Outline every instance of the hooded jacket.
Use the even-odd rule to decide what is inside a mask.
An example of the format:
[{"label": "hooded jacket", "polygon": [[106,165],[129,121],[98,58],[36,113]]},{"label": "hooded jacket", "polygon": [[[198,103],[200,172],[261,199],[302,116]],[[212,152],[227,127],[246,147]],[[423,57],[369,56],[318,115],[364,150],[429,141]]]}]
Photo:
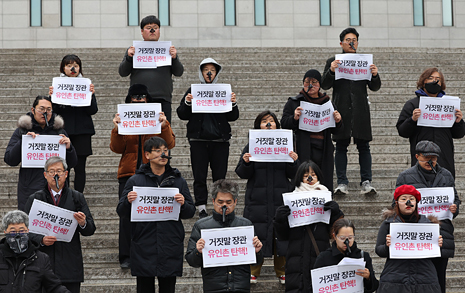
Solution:
[{"label": "hooded jacket", "polygon": [[[224,113],[192,113],[191,103],[185,101],[186,96],[191,93],[191,88],[189,88],[184,95],[177,109],[178,117],[182,120],[188,120],[187,127],[187,138],[189,139],[209,141],[213,140],[222,141],[228,141],[231,137],[231,128],[229,122],[237,120],[239,117],[239,110],[237,104],[234,103],[231,111]],[[205,64],[212,64],[217,68],[217,73],[212,82],[217,84],[218,76],[222,70],[221,65],[211,58],[205,58],[199,66],[199,78],[202,85],[207,83],[203,77],[201,68]]]},{"label": "hooded jacket", "polygon": [[[420,96],[428,96],[423,89],[420,89],[415,92],[416,97],[406,102],[400,114],[396,125],[398,132],[401,137],[408,138],[410,143],[411,165],[414,166],[417,161],[415,156],[416,152],[415,150],[417,142],[424,140],[432,141],[440,147],[441,153],[438,159],[438,163],[444,168],[450,171],[455,179],[454,145],[453,140],[465,137],[465,123],[463,119],[457,123],[455,121],[451,128],[437,128],[433,127],[417,126],[417,121],[413,121],[412,116],[414,109],[419,108]],[[438,94],[438,98],[442,97],[445,93],[443,91]]]},{"label": "hooded jacket", "polygon": [[[30,112],[25,115],[21,116],[18,121],[18,127],[11,137],[5,152],[4,161],[11,166],[16,166],[21,163],[21,154],[22,136],[30,132],[34,132],[40,135],[56,135],[63,134],[67,136],[67,132],[63,129],[64,125],[64,122],[61,116],[53,114],[49,122],[49,125],[44,128],[41,127],[34,118],[33,114]],[[44,170],[41,168],[24,168],[20,167],[19,174],[17,191],[18,203],[18,209],[24,210],[24,206],[29,196],[38,190],[40,190],[47,185],[46,180],[43,174]],[[66,150],[66,161],[70,169],[77,164],[77,157],[76,152],[72,144],[70,148]]]}]

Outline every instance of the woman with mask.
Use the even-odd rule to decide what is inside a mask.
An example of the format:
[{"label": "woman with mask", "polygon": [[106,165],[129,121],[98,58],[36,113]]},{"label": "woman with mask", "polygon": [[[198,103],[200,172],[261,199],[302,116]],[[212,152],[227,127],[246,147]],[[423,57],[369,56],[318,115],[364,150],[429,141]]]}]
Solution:
[{"label": "woman with mask", "polygon": [[446,86],[443,74],[436,68],[427,68],[421,75],[417,83],[416,97],[406,102],[401,112],[396,125],[400,137],[409,138],[411,158],[411,167],[417,163],[415,148],[418,142],[424,140],[432,141],[438,145],[442,152],[438,160],[439,165],[450,171],[455,179],[454,150],[453,139],[458,139],[464,137],[465,133],[465,124],[463,120],[463,114],[459,109],[455,109],[455,121],[452,127],[448,128],[441,128],[418,126],[418,120],[422,113],[419,107],[420,97],[435,97],[440,98],[445,95]]}]

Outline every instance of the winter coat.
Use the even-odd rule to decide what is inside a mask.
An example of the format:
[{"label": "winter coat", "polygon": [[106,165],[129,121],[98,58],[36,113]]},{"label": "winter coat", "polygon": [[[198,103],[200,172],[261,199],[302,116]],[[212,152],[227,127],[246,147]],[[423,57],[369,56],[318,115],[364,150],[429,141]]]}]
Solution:
[{"label": "winter coat", "polygon": [[339,213],[331,213],[330,221],[329,225],[321,222],[299,227],[290,228],[288,221],[282,222],[274,221],[274,225],[278,240],[289,240],[288,249],[286,255],[286,266],[285,270],[286,276],[286,292],[290,292],[294,293],[301,292],[312,292],[312,283],[310,271],[314,266],[317,256],[316,250],[310,237],[306,227],[309,227],[313,234],[320,252],[324,251],[330,247],[330,230],[334,222],[344,215],[339,209]]},{"label": "winter coat", "polygon": [[[281,121],[281,127],[284,129],[292,129],[295,134],[296,153],[299,155],[299,161],[304,162],[311,159],[312,148],[310,142],[310,136],[311,132],[299,129],[299,120],[294,120],[294,112],[296,108],[300,106],[301,101],[309,102],[301,93],[295,97],[290,97],[283,110],[283,115]],[[332,191],[333,187],[334,159],[334,146],[331,140],[331,134],[337,134],[342,132],[345,127],[341,119],[340,123],[336,123],[336,128],[328,128],[323,131],[324,138],[323,143],[324,146],[322,164],[320,167],[324,178],[319,178],[320,182]],[[330,98],[326,96],[328,98],[323,101],[325,104]]]},{"label": "winter coat", "polygon": [[348,139],[351,137],[362,140],[371,141],[372,135],[370,113],[370,109],[367,92],[367,86],[372,91],[378,91],[381,86],[381,82],[379,74],[376,76],[372,76],[371,81],[366,80],[354,81],[346,79],[341,79],[335,80],[335,73],[330,70],[331,63],[336,59],[332,57],[327,60],[322,78],[321,87],[326,90],[333,88],[333,102],[337,108],[341,115],[345,125],[344,130],[340,133],[334,134],[332,139],[337,140]]},{"label": "winter coat", "polygon": [[[239,117],[239,110],[237,104],[234,103],[231,111],[224,113],[192,113],[191,103],[185,101],[186,96],[191,93],[191,88],[189,88],[184,95],[177,110],[178,117],[182,120],[188,120],[187,127],[187,139],[216,140],[228,141],[231,137],[231,128],[229,122],[232,121],[236,121]],[[201,69],[202,65],[210,63],[214,64],[217,69],[217,73],[211,84],[217,83],[218,76],[222,70],[221,65],[211,58],[208,58],[203,60],[199,66],[199,79],[202,84],[207,84],[203,77]],[[211,137],[205,137],[206,134],[211,135]]]},{"label": "winter coat", "polygon": [[[437,293],[441,291],[435,268],[431,259],[391,259],[389,256],[389,248],[386,244],[386,236],[390,230],[390,223],[396,222],[401,223],[401,219],[391,209],[384,212],[385,219],[381,225],[378,233],[375,251],[378,256],[387,258],[384,268],[381,274],[379,287],[376,293],[410,293],[414,292],[431,293]],[[431,223],[431,220],[421,214],[418,223]]]},{"label": "winter coat", "polygon": [[[21,163],[21,152],[22,136],[30,132],[34,132],[40,135],[56,135],[63,134],[67,136],[67,132],[63,129],[64,125],[63,117],[53,114],[49,122],[49,126],[41,127],[34,118],[32,113],[30,111],[27,115],[21,116],[18,121],[18,127],[13,134],[9,142],[5,152],[4,161],[11,166],[16,166]],[[19,174],[17,191],[18,203],[18,209],[24,210],[24,206],[30,195],[48,185],[43,174],[44,170],[41,168],[26,168],[20,167]],[[70,169],[77,164],[77,155],[72,143],[70,148],[66,150],[66,161]]]},{"label": "winter coat", "polygon": [[192,218],[195,212],[195,207],[186,182],[179,171],[167,165],[160,184],[158,183],[157,176],[152,171],[149,164],[144,164],[137,170],[135,175],[129,178],[123,191],[123,195],[118,204],[117,211],[120,217],[130,217],[131,213],[131,205],[128,201],[127,194],[132,191],[134,186],[145,187],[173,187],[178,188],[180,193],[184,196],[185,202],[181,207],[180,213],[178,221],[136,222],[131,222],[131,244],[130,248],[131,268],[131,273],[133,276],[146,277],[151,277],[155,276],[162,277],[182,276],[183,254],[184,249],[183,246],[185,234],[184,228],[181,219],[187,219]]},{"label": "winter coat", "polygon": [[[417,161],[415,156],[416,152],[415,150],[417,142],[424,140],[432,141],[440,147],[441,153],[438,159],[438,163],[444,168],[450,171],[455,179],[454,147],[453,139],[463,138],[465,135],[465,123],[463,119],[458,123],[455,122],[451,128],[437,128],[433,127],[417,126],[417,121],[413,121],[412,116],[414,110],[419,107],[420,97],[428,95],[421,89],[414,92],[418,96],[406,102],[400,114],[396,125],[398,132],[401,137],[408,138],[410,143],[411,165],[414,166]],[[438,96],[442,96],[445,92],[441,92]]]},{"label": "winter coat", "polygon": [[[238,176],[243,179],[248,179],[245,195],[245,204],[243,216],[253,222],[258,237],[263,244],[262,251],[264,257],[270,257],[274,255],[273,246],[274,234],[273,219],[277,208],[283,205],[282,193],[292,192],[293,187],[288,178],[294,178],[296,172],[299,164],[298,160],[292,163],[276,162],[252,162],[246,163],[243,159],[243,154],[250,152],[248,143],[243,150],[239,161],[235,171]],[[285,255],[287,248],[287,244],[277,240],[277,256]]]},{"label": "winter coat", "polygon": [[[201,230],[207,229],[237,227],[253,225],[248,219],[236,216],[234,211],[226,216],[226,222],[222,223],[222,215],[213,210],[213,215],[199,220],[193,226],[185,257],[190,266],[198,268],[200,266],[202,275],[204,292],[250,292],[250,265],[221,266],[217,267],[203,268],[203,262],[202,255],[196,248],[196,243],[201,237]],[[261,251],[256,254],[257,263],[261,263],[263,259]]]},{"label": "winter coat", "polygon": [[[71,292],[66,287],[62,286],[60,280],[53,272],[50,263],[50,259],[46,254],[39,251],[39,244],[29,240],[28,249],[24,252],[17,255],[9,248],[4,237],[0,242],[0,291],[6,293],[40,293],[44,292],[59,293],[67,293]],[[15,265],[16,261],[20,261],[21,264],[15,272]]]},{"label": "winter coat", "polygon": [[[352,247],[351,245],[351,253],[346,257],[359,259],[363,257],[365,263],[365,268],[368,268],[370,273],[370,280],[363,278],[364,284],[364,293],[370,293],[376,291],[379,285],[379,282],[376,278],[373,268],[372,264],[372,260],[368,252],[363,251],[363,256],[361,250],[357,246],[355,241]],[[324,251],[320,253],[315,262],[313,269],[330,266],[337,265],[346,256],[338,250],[336,242],[333,242],[331,247]]]},{"label": "winter coat", "polygon": [[[454,202],[457,206],[457,210],[453,217],[454,219],[459,213],[459,207],[461,203],[455,188],[455,182],[451,173],[446,169],[441,167],[437,163],[436,168],[437,173],[433,183],[430,187],[425,178],[419,169],[420,167],[418,161],[416,165],[400,173],[397,179],[396,188],[402,185],[406,184],[414,186],[416,188],[443,187],[454,187]],[[450,219],[445,219],[440,221],[440,232],[443,237],[443,244],[441,248],[441,257],[446,258],[454,257],[455,248],[454,237],[454,227]]]},{"label": "winter coat", "polygon": [[[83,194],[75,190],[73,190],[65,186],[62,191],[60,199],[58,203],[58,207],[76,212],[83,212],[86,217],[86,224],[83,228],[78,224],[71,242],[66,242],[58,241],[49,246],[41,246],[40,250],[49,256],[53,270],[63,283],[82,282],[84,281],[83,259],[81,246],[80,235],[85,236],[90,236],[94,234],[96,229],[92,215]],[[28,214],[35,199],[40,200],[49,204],[54,205],[54,201],[47,185],[47,188],[36,192],[29,197],[25,207],[25,212]],[[31,233],[31,238],[40,244],[44,236]]]},{"label": "winter coat", "polygon": [[[157,136],[163,138],[166,142],[168,146],[168,149],[172,149],[175,145],[175,136],[169,122],[166,120],[166,124],[162,127],[161,134],[145,135],[119,135],[117,129],[113,128],[111,132],[110,149],[115,153],[122,154],[118,168],[117,178],[129,177],[135,174],[138,157],[139,139],[141,143],[141,148],[143,151],[143,146],[146,140],[152,137]],[[146,164],[148,161],[143,153],[142,156],[142,163]]]}]

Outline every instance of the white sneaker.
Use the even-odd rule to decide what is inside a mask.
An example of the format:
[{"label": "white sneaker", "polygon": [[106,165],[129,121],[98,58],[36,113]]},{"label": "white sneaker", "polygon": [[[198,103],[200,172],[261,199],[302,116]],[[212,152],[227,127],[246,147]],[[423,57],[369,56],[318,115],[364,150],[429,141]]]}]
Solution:
[{"label": "white sneaker", "polygon": [[252,275],[251,274],[250,283],[252,284],[256,284],[258,281],[256,276]]},{"label": "white sneaker", "polygon": [[337,195],[347,195],[348,193],[348,185],[344,184],[339,184],[334,191],[334,194]]},{"label": "white sneaker", "polygon": [[362,182],[361,190],[361,194],[368,195],[375,195],[377,193],[376,189],[372,186],[370,181],[369,180],[365,180],[367,181]]}]

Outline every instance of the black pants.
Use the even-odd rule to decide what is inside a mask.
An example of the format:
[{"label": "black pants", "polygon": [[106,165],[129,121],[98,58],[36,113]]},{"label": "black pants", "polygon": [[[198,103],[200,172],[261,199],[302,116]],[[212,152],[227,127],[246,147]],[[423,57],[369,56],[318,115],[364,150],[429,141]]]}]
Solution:
[{"label": "black pants", "polygon": [[433,258],[431,259],[436,269],[437,274],[440,286],[441,286],[441,292],[444,293],[446,292],[446,271],[448,263],[448,258],[444,258],[438,257],[437,258]]},{"label": "black pants", "polygon": [[75,176],[74,181],[74,189],[82,193],[83,193],[86,182],[86,171],[85,171],[87,155],[78,155],[77,158],[77,163],[74,169]]},{"label": "black pants", "polygon": [[[349,183],[348,179],[346,175],[348,161],[347,156],[348,147],[350,143],[351,139],[336,140],[335,167],[336,167],[337,183],[340,184],[347,184]],[[361,179],[360,184],[367,180],[371,182],[372,180],[372,159],[369,145],[369,141],[364,140],[354,139],[354,141],[357,146],[359,157],[360,173]]]},{"label": "black pants", "polygon": [[[155,293],[155,277],[139,277],[138,275],[137,280],[137,293]],[[174,277],[167,277],[165,278],[157,277],[159,286],[159,292],[162,293],[174,293],[175,291],[176,279],[175,275]]]},{"label": "black pants", "polygon": [[[130,258],[131,231],[131,227],[130,218],[126,217],[120,217],[119,224],[119,261],[121,265],[125,260]],[[124,188],[126,183],[130,177],[123,177],[118,179],[119,185],[119,199],[121,199]]]},{"label": "black pants", "polygon": [[209,163],[212,171],[212,176],[213,182],[225,178],[227,172],[229,152],[229,142],[196,141],[190,141],[190,151],[193,175],[194,177],[194,184],[193,184],[195,199],[195,206],[207,204],[208,197],[207,182],[208,167]]},{"label": "black pants", "polygon": [[72,283],[62,283],[62,285],[66,287],[71,293],[80,293],[80,289],[81,283],[79,282],[74,282]]},{"label": "black pants", "polygon": [[171,124],[172,113],[171,104],[172,103],[162,99],[153,99],[153,102],[156,103],[161,103],[162,110],[167,118],[167,119]]}]

